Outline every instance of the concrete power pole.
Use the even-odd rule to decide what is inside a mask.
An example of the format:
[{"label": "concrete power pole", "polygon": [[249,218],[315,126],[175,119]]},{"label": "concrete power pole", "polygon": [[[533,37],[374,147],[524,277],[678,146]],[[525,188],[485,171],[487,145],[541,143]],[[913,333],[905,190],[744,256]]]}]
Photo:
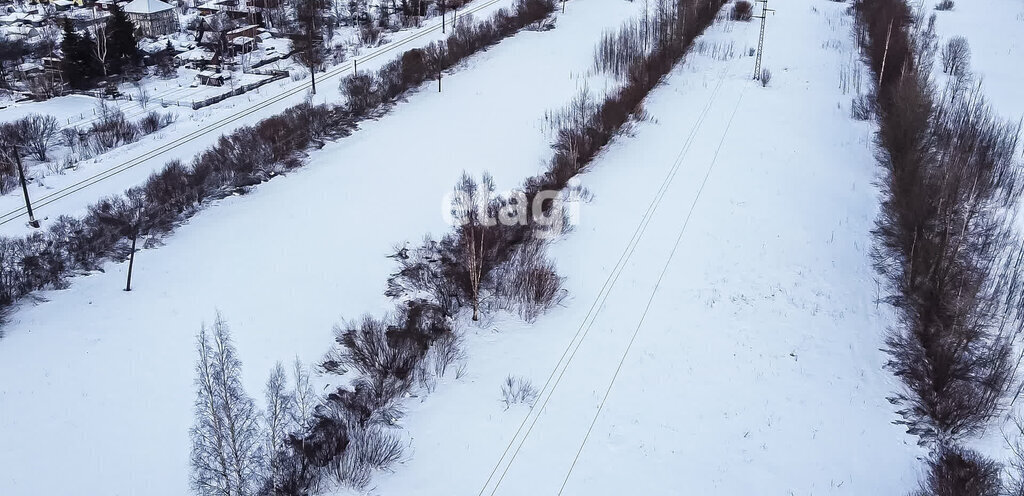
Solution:
[{"label": "concrete power pole", "polygon": [[35,228],[40,228],[40,222],[34,218],[34,214],[32,208],[28,191],[27,184],[22,164],[18,150],[16,146],[12,146],[11,151],[17,166],[18,171],[27,211],[29,219],[29,225]]},{"label": "concrete power pole", "polygon": [[761,80],[761,67],[763,51],[766,18],[769,12],[773,13],[776,11],[767,8],[768,0],[755,0],[756,3],[762,3],[762,12],[760,16],[754,16],[761,20],[759,39],[758,43],[753,80]]}]

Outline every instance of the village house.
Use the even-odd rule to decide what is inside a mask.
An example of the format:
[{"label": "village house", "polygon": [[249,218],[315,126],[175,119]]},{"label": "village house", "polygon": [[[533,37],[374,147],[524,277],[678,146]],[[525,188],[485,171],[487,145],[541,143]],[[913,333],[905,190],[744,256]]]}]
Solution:
[{"label": "village house", "polygon": [[156,37],[173,33],[179,30],[178,16],[173,6],[158,0],[133,0],[123,8],[142,36],[151,37]]}]

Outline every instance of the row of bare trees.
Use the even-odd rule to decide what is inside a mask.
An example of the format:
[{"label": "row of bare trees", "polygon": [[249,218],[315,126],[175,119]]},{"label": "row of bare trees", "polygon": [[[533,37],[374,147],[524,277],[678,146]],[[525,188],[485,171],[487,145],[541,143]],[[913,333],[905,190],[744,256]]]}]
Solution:
[{"label": "row of bare trees", "polygon": [[[1021,165],[1018,161],[1020,126],[1002,121],[988,107],[976,86],[972,91],[936,91],[929,77],[937,48],[933,22],[913,13],[902,0],[859,0],[856,5],[858,37],[878,82],[876,89],[878,161],[883,171],[881,212],[876,224],[874,262],[889,290],[885,300],[896,309],[897,320],[887,334],[888,367],[905,385],[890,401],[899,406],[900,423],[934,451],[928,477],[922,483],[920,495],[968,494],[999,495],[999,471],[990,460],[961,446],[962,441],[979,433],[1003,412],[1020,389],[1015,373],[1021,360],[1014,347],[1022,327],[1021,242],[1012,220],[1021,196]],[[965,40],[947,43],[943,69],[958,77],[963,75]]]}]

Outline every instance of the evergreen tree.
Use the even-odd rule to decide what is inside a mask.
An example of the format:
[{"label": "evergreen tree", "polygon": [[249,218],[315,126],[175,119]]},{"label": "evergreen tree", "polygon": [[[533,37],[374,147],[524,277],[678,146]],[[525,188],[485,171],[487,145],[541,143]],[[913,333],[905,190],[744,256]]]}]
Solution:
[{"label": "evergreen tree", "polygon": [[111,14],[108,21],[106,30],[110,54],[109,68],[111,73],[120,73],[126,68],[137,65],[140,59],[134,25],[120,6],[113,2],[111,6]]},{"label": "evergreen tree", "polygon": [[63,26],[63,38],[61,44],[61,50],[63,54],[63,70],[65,78],[70,86],[77,89],[89,88],[94,78],[102,72],[95,55],[95,43],[90,33],[86,30],[82,35],[76,32],[70,20],[66,19]]}]

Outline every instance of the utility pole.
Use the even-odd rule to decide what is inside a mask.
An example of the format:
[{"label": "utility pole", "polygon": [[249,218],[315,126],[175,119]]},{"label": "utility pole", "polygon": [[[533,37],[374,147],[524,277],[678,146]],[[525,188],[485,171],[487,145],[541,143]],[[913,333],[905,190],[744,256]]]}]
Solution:
[{"label": "utility pole", "polygon": [[126,287],[125,287],[124,291],[131,291],[131,283],[134,260],[136,249],[136,244],[139,233],[139,228],[138,223],[141,222],[141,218],[136,220],[136,226],[133,227],[133,231],[131,247],[127,277]]},{"label": "utility pole", "polygon": [[35,228],[40,228],[40,222],[34,218],[34,214],[31,206],[26,179],[24,173],[22,164],[18,150],[16,146],[12,146],[11,151],[17,166],[27,211],[29,218],[29,225]]},{"label": "utility pole", "polygon": [[439,0],[441,8],[442,18],[442,32],[444,35],[445,31],[446,11],[446,0]]},{"label": "utility pole", "polygon": [[315,70],[316,63],[315,60],[314,40],[313,33],[315,29],[315,23],[317,7],[315,0],[310,2],[310,13],[309,11],[310,19],[307,31],[308,31],[309,55],[310,64],[311,86],[311,91],[312,95],[316,95]]},{"label": "utility pole", "polygon": [[774,13],[774,9],[768,9],[767,6],[768,0],[755,0],[756,3],[762,3],[762,12],[760,16],[755,16],[753,17],[761,19],[760,32],[756,57],[755,67],[753,79],[756,80],[761,80],[761,67],[764,41],[766,17],[769,12]]}]

